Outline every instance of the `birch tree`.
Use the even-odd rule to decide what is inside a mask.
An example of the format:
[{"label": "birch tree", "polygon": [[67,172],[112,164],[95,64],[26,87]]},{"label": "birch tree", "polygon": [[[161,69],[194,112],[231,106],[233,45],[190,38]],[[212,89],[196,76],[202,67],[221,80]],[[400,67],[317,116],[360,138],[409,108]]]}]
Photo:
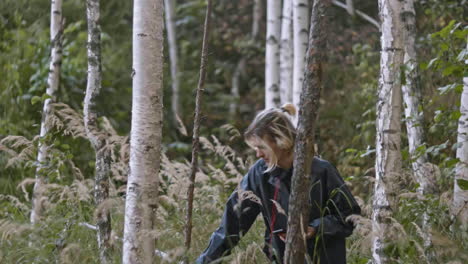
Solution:
[{"label": "birch tree", "polygon": [[162,85],[163,71],[163,31],[164,27],[163,8],[163,0],[134,0],[133,23],[133,88],[131,134],[130,147],[130,171],[127,184],[125,211],[123,248],[123,264],[147,263],[153,263],[155,240],[151,233],[155,224],[155,215],[157,207],[158,182],[161,157],[161,147],[163,115],[162,109],[163,97]]},{"label": "birch tree", "polygon": [[[179,72],[178,67],[178,54],[176,37],[175,10],[175,0],[164,0],[165,8],[165,15],[166,27],[168,42],[169,53],[170,61],[171,83],[172,92],[171,105],[173,115],[175,116],[181,117],[180,108],[180,100],[179,98],[180,94],[179,90],[180,84]],[[176,118],[173,119],[176,120]]]},{"label": "birch tree", "polygon": [[[452,212],[454,215],[465,228],[468,226],[468,190],[465,189],[468,182],[468,77],[463,77],[463,89],[461,97],[460,111],[461,115],[458,124],[458,130],[457,143],[458,147],[456,152],[456,156],[459,160],[456,167],[454,189],[454,194],[452,208]],[[468,59],[464,61],[468,65]],[[464,184],[465,188],[460,187]],[[468,43],[467,48],[468,50]]]},{"label": "birch tree", "polygon": [[265,71],[265,108],[278,107],[281,102],[279,88],[279,65],[280,67],[279,55],[281,23],[281,6],[282,0],[267,0],[267,23],[266,42]]},{"label": "birch tree", "polygon": [[208,55],[208,44],[210,29],[210,21],[212,5],[212,0],[208,0],[204,29],[200,68],[200,75],[196,95],[196,102],[193,133],[192,138],[192,149],[191,172],[189,180],[189,185],[187,193],[187,209],[185,233],[185,246],[187,250],[190,248],[191,243],[192,221],[194,190],[195,178],[198,167],[199,137],[199,133],[201,117],[201,106],[202,92],[204,88]]},{"label": "birch tree", "polygon": [[[86,93],[84,103],[84,123],[87,136],[95,152],[96,157],[95,162],[95,178],[94,197],[95,203],[98,208],[109,196],[109,185],[111,156],[109,147],[107,145],[107,137],[105,133],[99,129],[98,123],[97,98],[101,90],[101,42],[100,13],[100,0],[87,0],[88,43],[87,46],[88,62],[87,83]],[[99,212],[97,216],[97,237],[100,259],[101,263],[111,263],[110,254],[110,248],[111,220],[109,212]]]},{"label": "birch tree", "polygon": [[281,34],[280,57],[280,86],[281,104],[292,102],[293,73],[294,46],[293,45],[293,9],[292,0],[284,0],[283,5],[281,25]]},{"label": "birch tree", "polygon": [[402,27],[401,18],[403,7],[401,1],[383,0],[379,0],[379,10],[380,18],[382,23],[380,73],[377,108],[376,163],[375,167],[376,173],[372,216],[374,237],[372,249],[373,263],[379,264],[389,262],[384,250],[388,243],[391,235],[390,225],[392,213],[396,202],[395,187],[395,179],[401,172],[401,165],[400,138],[401,130],[400,125],[402,101],[401,96],[401,68],[403,64],[404,54]]},{"label": "birch tree", "polygon": [[304,75],[303,87],[300,99],[299,115],[296,139],[294,151],[295,154],[294,159],[291,192],[289,204],[289,212],[284,263],[304,263],[304,258],[307,251],[304,234],[308,224],[310,211],[309,202],[309,195],[311,184],[311,166],[314,153],[314,133],[319,105],[319,101],[322,84],[322,73],[323,63],[325,59],[325,53],[327,30],[327,22],[328,18],[327,14],[331,1],[329,0],[315,0],[313,6],[310,31],[307,54],[307,68]]},{"label": "birch tree", "polygon": [[308,11],[308,0],[293,0],[293,24],[294,54],[293,77],[293,97],[292,101],[296,106],[299,105],[300,95],[301,94],[304,77],[304,75],[306,52],[308,45],[309,32],[308,29],[309,18]]},{"label": "birch tree", "polygon": [[240,86],[241,76],[243,75],[245,67],[246,67],[246,59],[245,57],[241,57],[241,58],[238,62],[234,70],[233,75],[231,81],[231,101],[229,107],[229,115],[232,121],[233,120],[234,120],[238,107],[238,106],[240,99]]},{"label": "birch tree", "polygon": [[[417,148],[422,145],[425,137],[425,133],[423,129],[423,122],[424,118],[423,113],[421,89],[419,79],[416,46],[415,48],[416,28],[416,17],[413,0],[407,0],[403,2],[404,13],[402,17],[403,21],[404,43],[404,56],[405,82],[402,86],[403,97],[404,101],[404,108],[410,156],[411,156],[413,173],[419,185],[418,192],[423,195],[428,194],[434,194],[436,190],[435,184],[432,180],[431,164],[428,162],[428,158],[426,154],[417,153]],[[422,225],[424,230],[424,245],[427,250],[431,245],[431,239],[428,221],[429,216],[425,213],[423,216],[423,221]]]},{"label": "birch tree", "polygon": [[46,170],[48,159],[48,147],[45,139],[51,128],[50,119],[52,109],[51,105],[55,98],[59,86],[60,76],[60,68],[62,57],[62,42],[63,30],[62,7],[62,0],[51,0],[51,21],[50,28],[51,54],[46,93],[49,97],[44,101],[40,133],[41,142],[39,142],[37,160],[38,166],[35,175],[35,183],[33,189],[32,208],[30,218],[31,223],[34,224],[38,222],[42,216],[43,210],[42,204],[44,200],[43,194],[44,190],[44,186],[46,179]]}]

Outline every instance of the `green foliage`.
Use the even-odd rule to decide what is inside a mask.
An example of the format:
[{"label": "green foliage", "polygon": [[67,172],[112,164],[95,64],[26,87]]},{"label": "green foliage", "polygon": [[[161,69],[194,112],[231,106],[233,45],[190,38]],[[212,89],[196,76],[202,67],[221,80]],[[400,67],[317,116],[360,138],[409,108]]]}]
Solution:
[{"label": "green foliage", "polygon": [[[0,221],[0,252],[5,252],[0,257],[5,263],[33,263],[48,263],[56,261],[63,263],[73,263],[77,261],[89,263],[99,263],[95,232],[87,227],[86,224],[94,225],[97,211],[106,209],[111,212],[113,235],[112,241],[114,261],[119,264],[121,257],[121,241],[123,234],[124,199],[115,187],[116,180],[127,175],[113,175],[111,187],[111,196],[105,207],[95,208],[93,201],[93,181],[89,179],[77,179],[72,177],[75,167],[63,166],[69,157],[70,146],[56,139],[54,145],[52,159],[48,162],[49,180],[47,187],[46,214],[43,220],[36,226],[30,226],[29,221],[30,204],[28,190],[22,198],[0,196],[0,217],[6,221]],[[227,196],[233,191],[239,178],[246,170],[244,159],[240,157],[229,147],[222,144],[215,136],[211,140],[203,139],[205,161],[201,165],[201,172],[197,176],[197,187],[195,195],[194,226],[192,248],[188,255],[192,260],[206,247],[209,236],[218,225]],[[171,161],[164,155],[161,173],[160,206],[158,207],[156,233],[157,249],[169,254],[172,261],[182,258],[183,249],[181,243],[183,236],[185,207],[187,182],[185,177],[190,169],[188,162]],[[263,222],[259,220],[229,259],[255,258],[260,262],[266,263],[260,248],[263,240]],[[33,182],[29,181],[21,186]]]},{"label": "green foliage", "polygon": [[[92,200],[92,180],[94,173],[94,153],[85,138],[71,136],[66,124],[44,139],[34,138],[38,134],[43,101],[49,97],[45,93],[50,51],[48,23],[49,5],[39,0],[4,0],[0,13],[0,126],[0,167],[0,263],[99,263],[95,233],[83,223],[94,224],[95,207]],[[400,179],[406,184],[401,192],[409,195],[400,198],[400,205],[395,212],[394,229],[402,237],[386,249],[395,257],[395,263],[419,263],[425,256],[420,229],[424,213],[428,214],[435,241],[433,252],[437,262],[445,263],[456,258],[464,261],[467,241],[458,226],[452,226],[448,210],[455,166],[459,161],[455,156],[460,94],[463,86],[462,79],[466,72],[467,51],[466,47],[467,27],[463,22],[465,10],[463,1],[445,0],[421,0],[416,3],[418,28],[417,47],[420,59],[421,81],[425,119],[424,130],[428,132],[425,143],[418,148],[417,155],[428,155],[432,163],[437,164],[441,172],[436,179],[441,195],[419,197],[416,193],[419,184],[410,179]],[[232,76],[241,56],[247,61],[241,77],[239,112],[232,119],[233,127],[243,130],[257,111],[263,107],[264,43],[263,32],[256,41],[251,38],[252,1],[219,1],[214,7],[210,54],[201,135],[217,134],[219,138],[206,138],[201,155],[201,170],[195,198],[193,247],[188,254],[192,260],[203,250],[211,233],[217,226],[225,200],[251,162],[252,154],[242,140],[241,132],[220,127],[227,119]],[[366,22],[352,18],[339,9],[334,10],[334,20],[330,28],[329,61],[326,68],[317,131],[320,154],[337,165],[361,203],[364,214],[348,244],[348,263],[366,263],[370,259],[371,233],[369,224],[374,180],[375,108],[379,71],[379,32]],[[116,156],[125,152],[125,139],[117,135],[128,135],[130,128],[131,104],[131,47],[132,1],[101,1],[103,87],[97,110],[112,127]],[[183,236],[187,161],[190,157],[191,137],[177,133],[170,111],[170,81],[167,60],[164,69],[164,150],[168,157],[163,169],[161,185],[161,205],[158,211],[157,248],[169,254],[173,261],[182,259],[180,247]],[[182,120],[190,132],[194,105],[194,93],[198,80],[203,19],[205,14],[206,0],[177,1],[176,17],[177,37],[180,61]],[[68,105],[80,116],[86,83],[86,29],[84,1],[64,1],[65,30],[61,80],[57,101]],[[35,159],[38,141],[50,143],[52,156],[45,165],[49,181],[46,219],[38,226],[29,226],[29,215],[33,176],[38,165]],[[120,262],[123,227],[123,211],[127,155],[114,159],[119,163],[113,172],[113,186],[110,206],[114,233],[113,242],[115,262]],[[229,259],[242,263],[253,261],[267,263],[261,250],[263,223],[258,221]],[[356,0],[361,10],[377,18],[377,2]],[[403,138],[404,174],[411,179],[410,162],[415,158],[410,156]],[[13,141],[4,141],[7,135],[20,135]],[[458,181],[459,187],[466,189],[466,181]],[[259,27],[264,30],[264,20]]]},{"label": "green foliage", "polygon": [[457,183],[460,188],[465,191],[468,190],[468,181],[463,179],[457,179]]},{"label": "green foliage", "polygon": [[[424,151],[430,154],[436,161],[445,163],[443,165],[454,165],[452,151],[456,149],[456,133],[458,125],[458,121],[461,115],[459,108],[460,104],[460,97],[463,87],[462,79],[466,70],[464,62],[468,57],[466,55],[466,39],[468,32],[468,28],[463,26],[463,24],[452,20],[447,25],[437,32],[430,34],[430,44],[435,54],[429,61],[421,63],[421,68],[436,78],[436,82],[441,84],[437,89],[439,92],[433,98],[429,99],[428,109],[435,107],[433,121],[428,124],[429,140],[438,138],[439,143],[429,147],[424,147]],[[439,140],[445,138],[445,142],[441,144]]]}]

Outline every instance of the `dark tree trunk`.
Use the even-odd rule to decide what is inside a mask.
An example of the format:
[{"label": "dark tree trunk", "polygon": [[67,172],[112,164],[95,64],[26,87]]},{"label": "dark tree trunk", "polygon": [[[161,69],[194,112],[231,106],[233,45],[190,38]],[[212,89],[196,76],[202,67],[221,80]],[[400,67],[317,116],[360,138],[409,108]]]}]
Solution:
[{"label": "dark tree trunk", "polygon": [[314,138],[315,122],[318,110],[320,93],[322,85],[322,70],[325,57],[325,52],[327,31],[326,28],[328,18],[327,14],[331,1],[329,0],[315,0],[312,11],[307,56],[307,63],[300,101],[298,126],[295,146],[294,169],[292,180],[292,187],[289,208],[288,228],[284,263],[304,263],[304,259],[306,251],[305,234],[309,220],[308,218],[310,209],[308,205],[308,195],[311,183],[310,177],[311,173],[311,165],[314,154]]}]

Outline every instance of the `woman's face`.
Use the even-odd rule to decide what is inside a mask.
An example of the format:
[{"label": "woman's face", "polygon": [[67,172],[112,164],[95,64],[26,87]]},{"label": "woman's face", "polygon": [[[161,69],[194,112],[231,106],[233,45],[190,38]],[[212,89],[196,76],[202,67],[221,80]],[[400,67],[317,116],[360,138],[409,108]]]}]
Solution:
[{"label": "woman's face", "polygon": [[264,144],[259,144],[254,146],[254,150],[256,151],[256,156],[257,158],[261,158],[268,164],[272,158],[274,158],[272,149],[267,146]]},{"label": "woman's face", "polygon": [[276,158],[279,164],[280,162],[284,160],[289,158],[290,154],[290,152],[280,148],[276,143],[275,141],[265,137],[261,140],[254,141],[253,147],[256,152],[256,156],[257,158],[261,158],[268,164]]}]

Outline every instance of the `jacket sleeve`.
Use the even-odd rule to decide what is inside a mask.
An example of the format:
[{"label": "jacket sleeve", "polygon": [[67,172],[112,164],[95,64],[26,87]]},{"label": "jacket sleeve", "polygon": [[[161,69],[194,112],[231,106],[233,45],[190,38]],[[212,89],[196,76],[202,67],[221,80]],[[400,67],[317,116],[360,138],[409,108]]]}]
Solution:
[{"label": "jacket sleeve", "polygon": [[[222,218],[221,223],[217,230],[212,234],[208,246],[202,254],[198,258],[195,262],[200,264],[205,263],[209,263],[229,254],[231,249],[236,246],[242,236],[248,231],[261,210],[261,206],[252,200],[250,199],[239,199],[239,193],[249,194],[253,194],[253,172],[252,168],[241,182],[240,186],[232,193],[227,202]],[[237,190],[243,190],[240,192]]]},{"label": "jacket sleeve", "polygon": [[331,165],[325,170],[325,176],[326,188],[321,189],[327,193],[328,200],[323,201],[323,209],[322,216],[311,221],[308,225],[315,228],[317,235],[349,237],[351,235],[354,228],[353,224],[345,220],[349,215],[361,213],[361,209],[335,167]]}]

